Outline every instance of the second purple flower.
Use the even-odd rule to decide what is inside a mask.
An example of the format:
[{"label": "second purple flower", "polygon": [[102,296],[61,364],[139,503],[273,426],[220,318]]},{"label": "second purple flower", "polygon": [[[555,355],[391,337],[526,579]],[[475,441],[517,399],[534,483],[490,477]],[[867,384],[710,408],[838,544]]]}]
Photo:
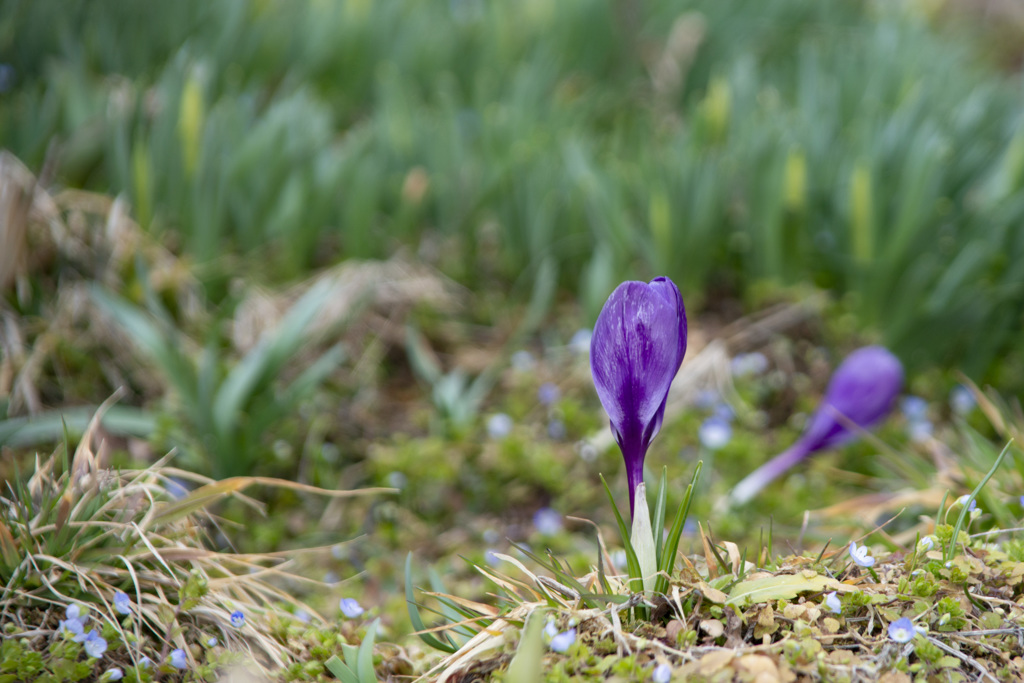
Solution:
[{"label": "second purple flower", "polygon": [[687,324],[683,300],[676,285],[666,277],[657,277],[649,283],[630,281],[619,284],[605,304],[592,331],[590,360],[593,378],[599,398],[609,417],[612,430],[625,461],[632,514],[636,489],[643,479],[643,464],[648,447],[661,426],[670,385],[681,365],[686,350]]}]

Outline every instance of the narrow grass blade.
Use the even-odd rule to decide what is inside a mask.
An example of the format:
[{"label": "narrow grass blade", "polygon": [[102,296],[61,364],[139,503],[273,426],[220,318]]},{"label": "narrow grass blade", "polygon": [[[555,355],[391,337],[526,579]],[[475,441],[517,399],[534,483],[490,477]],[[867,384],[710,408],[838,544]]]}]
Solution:
[{"label": "narrow grass blade", "polygon": [[664,594],[668,591],[669,579],[674,568],[675,558],[680,540],[703,466],[703,461],[698,461],[695,470],[668,534],[666,544],[661,555],[658,568],[660,572],[655,585],[655,592]]},{"label": "narrow grass blade", "polygon": [[621,537],[627,557],[627,565],[630,578],[630,589],[634,592],[642,592],[643,588],[642,575],[638,558],[632,546],[630,529],[626,526],[622,517],[615,503],[614,498],[606,481],[602,475],[599,475],[612,506],[613,511],[619,528]]},{"label": "narrow grass blade", "polygon": [[423,633],[427,628],[422,619],[419,612],[419,607],[416,603],[412,581],[411,569],[412,553],[407,554],[405,569],[405,592],[408,612],[412,626],[421,640],[429,646],[436,649],[450,654],[456,652],[458,648],[445,635],[443,641],[428,633]]}]

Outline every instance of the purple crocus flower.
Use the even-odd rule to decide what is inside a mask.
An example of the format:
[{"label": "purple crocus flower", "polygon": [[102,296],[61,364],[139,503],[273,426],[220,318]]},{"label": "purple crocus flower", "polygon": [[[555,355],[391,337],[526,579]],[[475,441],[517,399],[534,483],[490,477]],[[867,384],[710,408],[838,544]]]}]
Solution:
[{"label": "purple crocus flower", "polygon": [[903,385],[903,369],[901,363],[891,352],[880,346],[867,346],[852,352],[835,371],[830,381],[822,404],[811,419],[803,435],[789,448],[750,474],[733,489],[729,501],[733,504],[741,504],[750,500],[765,486],[800,461],[818,451],[838,446],[858,437],[858,429],[868,429],[880,422],[892,409]]},{"label": "purple crocus flower", "polygon": [[599,398],[609,417],[612,430],[625,461],[632,514],[636,488],[642,482],[644,458],[651,441],[660,429],[670,385],[679,369],[685,353],[687,336],[687,324],[683,300],[676,285],[666,277],[657,277],[649,283],[630,281],[620,284],[609,297],[598,318],[592,335],[590,359],[593,378]]}]

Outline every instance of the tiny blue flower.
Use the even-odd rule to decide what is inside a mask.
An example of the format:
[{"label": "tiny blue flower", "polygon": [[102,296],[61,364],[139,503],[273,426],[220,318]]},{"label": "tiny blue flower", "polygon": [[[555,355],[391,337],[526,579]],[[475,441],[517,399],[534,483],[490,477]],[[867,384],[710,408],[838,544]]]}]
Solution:
[{"label": "tiny blue flower", "polygon": [[949,401],[952,411],[959,416],[964,416],[970,413],[976,405],[976,401],[973,393],[965,385],[958,385],[950,391]]},{"label": "tiny blue flower", "polygon": [[532,370],[536,364],[533,356],[528,350],[519,350],[512,354],[510,361],[512,368],[519,372],[528,372]]},{"label": "tiny blue flower", "polygon": [[408,483],[408,478],[404,473],[397,471],[393,471],[387,475],[386,480],[389,487],[400,489],[404,489]]},{"label": "tiny blue flower", "polygon": [[969,494],[965,494],[957,499],[954,503],[963,506],[968,504],[968,511],[972,511],[976,508],[977,504],[976,500],[972,499]]},{"label": "tiny blue flower", "polygon": [[720,400],[714,407],[713,412],[713,416],[727,422],[731,422],[735,417],[735,411],[729,403]]},{"label": "tiny blue flower", "polygon": [[230,618],[231,624],[236,628],[242,628],[245,623],[245,616],[242,611],[237,610],[231,613]]},{"label": "tiny blue flower", "polygon": [[591,348],[592,330],[584,328],[576,331],[570,340],[568,345],[571,351],[580,355],[589,353]]},{"label": "tiny blue flower", "polygon": [[901,399],[900,404],[901,411],[906,418],[910,421],[921,421],[926,420],[927,416],[928,404],[923,398],[912,395],[908,395]]},{"label": "tiny blue flower", "polygon": [[841,613],[842,609],[841,603],[837,596],[837,591],[833,591],[826,594],[825,601],[825,606],[834,613]]},{"label": "tiny blue flower", "polygon": [[858,547],[855,541],[851,541],[849,548],[850,555],[854,562],[860,566],[865,567],[872,567],[875,563],[876,559],[870,555],[869,551],[866,545]]},{"label": "tiny blue flower", "polygon": [[488,418],[486,427],[488,434],[491,439],[498,440],[503,439],[509,435],[514,425],[513,419],[504,413],[497,413]]},{"label": "tiny blue flower", "polygon": [[672,667],[666,663],[660,663],[654,670],[651,677],[652,683],[669,683],[672,677]]},{"label": "tiny blue flower", "polygon": [[918,543],[917,548],[919,552],[927,552],[933,549],[935,544],[934,538],[931,536],[924,536]]},{"label": "tiny blue flower", "polygon": [[80,620],[84,624],[88,619],[87,617],[83,618],[84,612],[79,604],[73,603],[66,608],[66,617],[70,619]]},{"label": "tiny blue flower", "polygon": [[906,643],[913,639],[916,632],[913,622],[908,617],[903,617],[889,624],[888,630],[888,634],[891,639],[899,643]]},{"label": "tiny blue flower", "polygon": [[554,621],[548,621],[545,626],[543,632],[544,634],[549,640],[555,637],[558,633],[558,631]]},{"label": "tiny blue flower", "polygon": [[109,682],[118,681],[122,679],[124,674],[121,668],[116,667],[109,669],[102,675],[100,680],[105,682]]},{"label": "tiny blue flower", "polygon": [[549,646],[554,652],[565,653],[575,641],[576,637],[576,630],[573,628],[554,636],[551,640]]},{"label": "tiny blue flower", "polygon": [[533,518],[534,525],[539,533],[546,536],[551,536],[560,532],[562,528],[562,517],[558,512],[550,508],[546,507],[537,511]]},{"label": "tiny blue flower", "polygon": [[145,655],[140,658],[139,663],[139,667],[146,669],[152,667],[153,661],[149,657]]},{"label": "tiny blue flower", "polygon": [[701,410],[713,410],[721,401],[720,397],[717,391],[713,389],[701,389],[696,394],[694,401],[694,406]]},{"label": "tiny blue flower", "polygon": [[129,596],[124,591],[117,591],[114,596],[114,607],[120,614],[127,615],[131,613],[131,602]]},{"label": "tiny blue flower", "polygon": [[340,576],[335,572],[331,570],[325,572],[323,582],[330,584],[336,583],[340,580]]},{"label": "tiny blue flower", "polygon": [[365,610],[361,606],[355,598],[342,598],[339,603],[339,607],[344,616],[351,619],[357,618],[363,614]]},{"label": "tiny blue flower", "polygon": [[612,563],[614,567],[621,570],[627,567],[628,563],[628,557],[624,549],[616,549],[611,554]]},{"label": "tiny blue flower", "polygon": [[213,647],[217,646],[219,641],[216,637],[211,636],[206,642],[207,646],[209,647]]},{"label": "tiny blue flower", "polygon": [[172,651],[170,655],[170,663],[174,668],[181,669],[187,668],[187,660],[185,651],[179,648]]},{"label": "tiny blue flower", "polygon": [[732,373],[735,377],[744,377],[752,375],[758,375],[764,372],[768,366],[767,358],[761,353],[757,352],[738,354],[732,359],[730,364]]},{"label": "tiny blue flower", "polygon": [[1024,507],[1024,495],[1021,495],[1019,499],[1019,503],[1021,507]]},{"label": "tiny blue flower", "polygon": [[311,615],[307,611],[303,609],[298,609],[295,613],[296,619],[303,623],[310,623],[312,619]]},{"label": "tiny blue flower", "polygon": [[913,443],[922,443],[928,440],[932,435],[934,430],[933,425],[929,420],[915,420],[908,422],[906,427],[908,436]]},{"label": "tiny blue flower", "polygon": [[81,642],[85,640],[86,636],[84,629],[84,625],[80,619],[76,618],[68,618],[68,619],[60,621],[58,629],[71,635],[76,642]]},{"label": "tiny blue flower", "polygon": [[723,447],[730,441],[732,434],[732,428],[728,422],[716,416],[711,416],[704,421],[699,429],[698,437],[702,445],[709,450],[714,451]]},{"label": "tiny blue flower", "polygon": [[565,439],[567,435],[567,431],[564,422],[558,418],[553,418],[548,422],[547,429],[548,436],[553,440],[558,441]]},{"label": "tiny blue flower", "polygon": [[102,658],[107,648],[107,641],[99,635],[95,630],[91,630],[84,642],[84,649],[87,655],[92,658]]},{"label": "tiny blue flower", "polygon": [[540,403],[546,406],[551,406],[559,400],[560,396],[560,391],[557,385],[550,382],[546,382],[539,387],[538,392],[538,399]]},{"label": "tiny blue flower", "polygon": [[484,553],[484,558],[487,563],[491,566],[498,567],[501,563],[501,559],[497,557],[497,551],[493,549],[487,549]]},{"label": "tiny blue flower", "polygon": [[190,489],[188,483],[181,479],[170,477],[164,481],[164,490],[175,500],[180,500],[186,497],[189,493]]}]

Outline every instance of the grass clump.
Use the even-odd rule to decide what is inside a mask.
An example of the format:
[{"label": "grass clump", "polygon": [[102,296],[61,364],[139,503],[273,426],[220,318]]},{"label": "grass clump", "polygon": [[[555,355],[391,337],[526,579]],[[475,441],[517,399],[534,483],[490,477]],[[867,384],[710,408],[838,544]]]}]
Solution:
[{"label": "grass clump", "polygon": [[207,509],[222,498],[235,497],[260,513],[262,505],[241,493],[250,484],[269,484],[342,497],[361,492],[329,492],[281,481],[243,477],[216,482],[169,466],[166,458],[145,469],[111,470],[103,465],[110,453],[98,448],[103,407],[92,421],[72,458],[64,448],[37,462],[29,480],[10,482],[0,501],[0,611],[3,615],[4,642],[0,650],[0,681],[97,681],[128,680],[213,681],[231,667],[245,666],[256,672],[275,671],[286,680],[321,680],[325,661],[351,643],[363,640],[356,620],[338,628],[297,595],[297,587],[317,585],[295,571],[296,561],[281,554],[246,554],[212,549],[225,542],[223,523]]}]

